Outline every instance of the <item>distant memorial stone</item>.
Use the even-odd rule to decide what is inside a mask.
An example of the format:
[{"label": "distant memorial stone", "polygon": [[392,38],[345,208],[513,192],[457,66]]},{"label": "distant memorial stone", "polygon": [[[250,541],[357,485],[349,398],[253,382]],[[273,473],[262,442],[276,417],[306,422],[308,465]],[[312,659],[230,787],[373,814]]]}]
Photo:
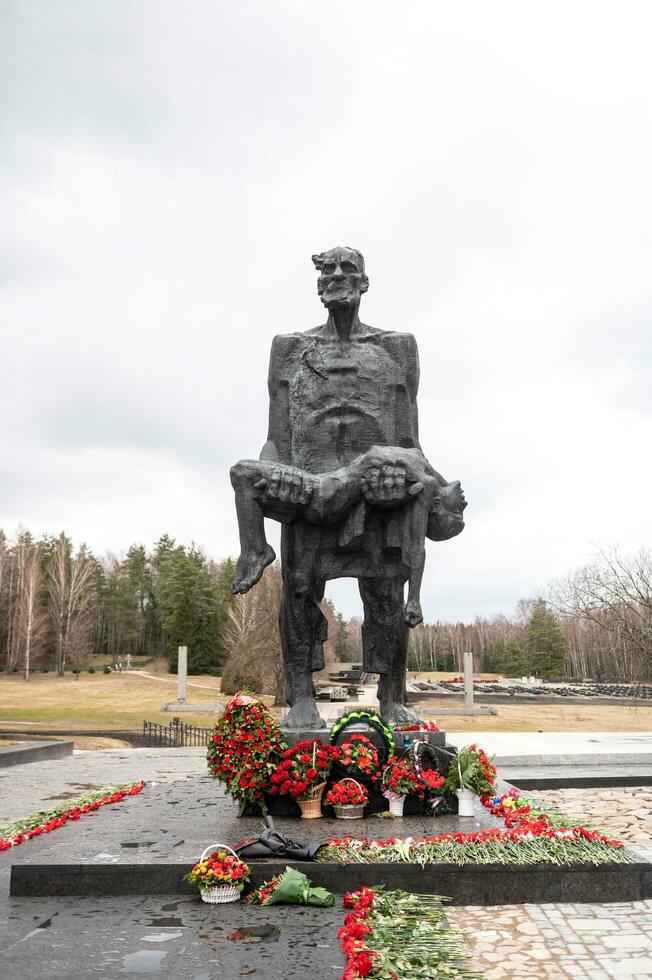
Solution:
[{"label": "distant memorial stone", "polygon": [[329,314],[326,324],[306,331],[279,335],[273,339],[268,381],[270,401],[269,432],[259,460],[242,460],[231,469],[242,549],[232,591],[244,594],[256,584],[276,555],[265,539],[264,517],[282,522],[283,591],[279,619],[290,711],[282,724],[287,731],[325,728],[314,701],[313,673],[324,668],[323,645],[328,630],[320,605],[328,579],[356,577],[364,608],[363,669],[380,675],[378,694],[383,719],[396,722],[420,720],[406,706],[406,665],[409,628],[423,621],[419,593],[425,560],[425,538],[440,541],[457,535],[464,527],[463,513],[466,503],[459,482],[448,483],[428,464],[419,444],[416,400],[419,377],[417,345],[412,334],[380,330],[361,323],[358,312],[361,296],[369,288],[363,256],[355,249],[339,247],[311,257],[319,273],[318,293]]}]

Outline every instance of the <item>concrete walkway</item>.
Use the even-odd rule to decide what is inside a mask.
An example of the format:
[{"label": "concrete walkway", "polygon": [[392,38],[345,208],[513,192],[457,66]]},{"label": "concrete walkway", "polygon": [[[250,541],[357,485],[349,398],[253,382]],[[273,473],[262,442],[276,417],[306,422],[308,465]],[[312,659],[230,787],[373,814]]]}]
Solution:
[{"label": "concrete walkway", "polygon": [[0,771],[0,826],[40,810],[52,808],[65,799],[82,795],[106,785],[137,782],[143,779],[149,783],[181,783],[191,776],[203,776],[207,774],[206,751],[204,747],[186,747],[173,749],[150,748],[138,749],[114,749],[98,751],[76,751],[66,758],[14,767]]},{"label": "concrete walkway", "polygon": [[458,732],[446,734],[448,741],[455,746],[474,744],[481,746],[494,760],[497,766],[583,766],[607,764],[611,766],[624,765],[652,765],[652,733],[642,732],[607,733],[573,732],[477,732]]}]

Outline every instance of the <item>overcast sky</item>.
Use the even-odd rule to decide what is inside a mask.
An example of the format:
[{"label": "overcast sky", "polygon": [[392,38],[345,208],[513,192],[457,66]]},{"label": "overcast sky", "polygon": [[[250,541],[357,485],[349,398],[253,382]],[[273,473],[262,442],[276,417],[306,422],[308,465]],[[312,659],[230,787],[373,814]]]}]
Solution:
[{"label": "overcast sky", "polygon": [[[197,541],[215,558],[237,553],[237,529],[228,469],[238,458],[256,456],[266,437],[268,353],[273,334],[311,328],[324,320],[310,255],[340,243],[360,248],[371,283],[360,313],[367,324],[416,334],[421,356],[420,427],[424,451],[447,479],[461,478],[468,499],[467,528],[459,539],[430,546],[423,591],[427,620],[506,612],[591,556],[594,543],[619,543],[626,550],[652,545],[652,61],[649,53],[652,11],[647,2],[473,3],[271,0],[164,2],[1,0],[0,327],[2,333],[0,525],[11,533],[20,522],[38,533],[64,529],[99,553],[153,541],[164,531],[184,542]],[[346,581],[327,592],[348,616],[361,609],[356,589]]]}]

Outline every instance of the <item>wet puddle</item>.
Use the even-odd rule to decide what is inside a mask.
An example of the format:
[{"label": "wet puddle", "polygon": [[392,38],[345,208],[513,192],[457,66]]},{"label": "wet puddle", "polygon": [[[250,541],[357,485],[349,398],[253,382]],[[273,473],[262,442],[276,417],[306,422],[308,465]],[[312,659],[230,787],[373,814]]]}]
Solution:
[{"label": "wet puddle", "polygon": [[249,944],[256,944],[266,942],[277,942],[280,936],[280,928],[273,925],[262,925],[253,927],[243,927],[233,930],[225,936],[216,934],[202,933],[198,934],[198,939],[207,940],[217,943],[223,942],[227,940],[231,942],[243,942]]},{"label": "wet puddle", "polygon": [[164,916],[153,918],[146,924],[150,927],[183,927],[184,925],[181,918],[174,916]]},{"label": "wet puddle", "polygon": [[123,848],[131,848],[148,847],[152,846],[155,842],[151,841],[142,841],[140,842],[121,842],[120,845]]},{"label": "wet puddle", "polygon": [[149,950],[142,950],[123,956],[123,965],[121,973],[134,973],[138,974],[153,973],[160,971],[164,959],[167,955],[167,951]]},{"label": "wet puddle", "polygon": [[44,921],[37,926],[25,935],[19,942],[23,942],[30,939],[37,935],[42,931],[50,927],[52,922],[51,918]]}]

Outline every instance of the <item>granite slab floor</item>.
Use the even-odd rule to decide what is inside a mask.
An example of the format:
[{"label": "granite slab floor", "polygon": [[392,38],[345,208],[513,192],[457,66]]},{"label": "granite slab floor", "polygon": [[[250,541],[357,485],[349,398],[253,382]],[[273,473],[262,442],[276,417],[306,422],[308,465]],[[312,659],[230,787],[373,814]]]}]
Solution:
[{"label": "granite slab floor", "polygon": [[[194,897],[56,898],[8,898],[8,880],[10,863],[89,860],[138,862],[173,851],[177,860],[192,862],[203,845],[225,837],[236,841],[259,829],[257,818],[238,820],[233,804],[206,774],[204,749],[143,749],[77,753],[68,759],[17,767],[0,774],[0,824],[105,784],[147,779],[149,785],[143,794],[99,811],[42,838],[0,854],[0,977],[16,980],[98,977],[110,978],[151,972],[155,977],[194,980],[253,976],[262,980],[339,978],[344,964],[336,936],[344,915],[339,903],[331,910],[283,908],[253,909],[243,905],[207,906]],[[518,978],[652,978],[652,902],[612,903],[601,905],[554,905],[451,908],[448,917],[467,937],[477,964],[491,980]],[[631,837],[649,820],[652,801],[648,790],[559,791],[553,803],[599,821],[631,819]],[[314,839],[343,833],[340,821],[277,821],[294,835]],[[400,834],[399,824],[372,818],[358,824],[356,834],[376,837]],[[445,818],[410,818],[408,832],[417,835],[443,830]]]}]

